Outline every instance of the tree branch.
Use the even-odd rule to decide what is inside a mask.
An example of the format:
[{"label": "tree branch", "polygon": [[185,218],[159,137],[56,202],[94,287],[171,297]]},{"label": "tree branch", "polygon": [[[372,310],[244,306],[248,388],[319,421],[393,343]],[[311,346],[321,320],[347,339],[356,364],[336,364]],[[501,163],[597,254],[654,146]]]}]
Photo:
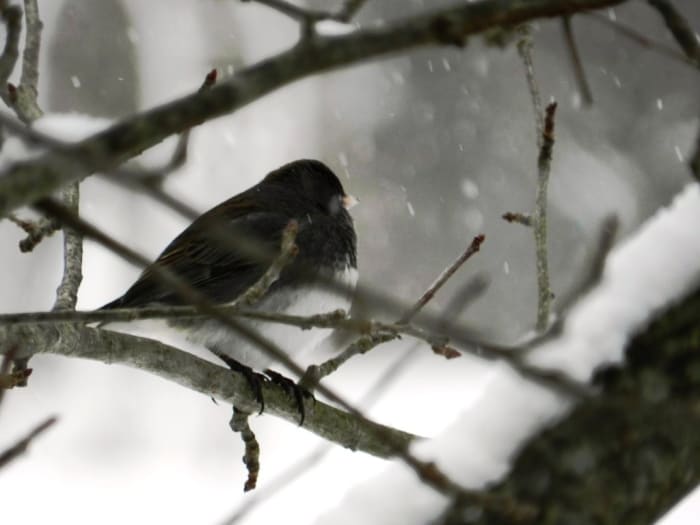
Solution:
[{"label": "tree branch", "polygon": [[[605,367],[596,373],[595,381],[602,389],[601,396],[583,402],[551,427],[534,436],[519,451],[508,476],[491,488],[493,494],[507,495],[533,504],[537,514],[517,523],[521,525],[560,525],[564,523],[646,525],[653,523],[700,483],[700,438],[697,431],[700,420],[697,404],[700,397],[700,377],[692,372],[700,367],[700,355],[698,351],[700,290],[696,290],[677,305],[660,315],[626,346],[624,364]],[[481,525],[504,525],[503,519],[489,510],[475,508],[473,504],[456,503],[447,513],[451,519],[436,520],[436,524],[465,523],[464,516],[480,516],[471,522]]]},{"label": "tree branch", "polygon": [[571,17],[562,17],[562,26],[565,38],[565,41],[573,68],[576,81],[577,82],[584,106],[590,106],[593,102],[592,92],[588,81],[585,72],[576,41],[573,32]]},{"label": "tree branch", "polygon": [[20,83],[16,90],[16,98],[12,106],[16,113],[25,123],[29,123],[40,117],[43,113],[40,108],[37,101],[38,93],[38,83],[39,75],[38,66],[41,41],[41,33],[43,26],[39,16],[37,0],[24,0],[26,24],[25,46],[23,53],[22,69]]},{"label": "tree branch", "polygon": [[402,20],[382,27],[364,29],[345,36],[318,37],[269,59],[264,60],[241,71],[230,79],[209,89],[127,118],[111,127],[63,150],[50,152],[37,159],[12,165],[0,176],[0,217],[21,206],[26,205],[94,172],[112,169],[127,159],[158,143],[170,135],[181,132],[205,121],[232,112],[285,85],[309,75],[411,48],[428,45],[465,45],[467,37],[495,26],[519,24],[538,17],[553,17],[620,4],[627,0],[542,0],[499,2],[483,0],[434,11]]},{"label": "tree branch", "polygon": [[616,20],[610,20],[607,16],[594,12],[592,13],[587,13],[587,16],[606,26],[610,27],[621,35],[635,42],[639,45],[682,63],[691,67],[696,65],[692,61],[673,47],[661,42],[653,40],[649,38],[634,28],[624,24]]},{"label": "tree branch", "polygon": [[543,333],[549,322],[552,294],[550,287],[548,265],[547,226],[547,192],[552,156],[552,151],[554,143],[554,117],[557,105],[555,102],[547,105],[538,160],[538,178],[535,209],[533,216],[533,225],[535,241],[538,292],[537,330]]},{"label": "tree branch", "polygon": [[57,419],[55,416],[50,417],[30,431],[27,435],[5,451],[0,452],[0,470],[8,464],[26,452],[31,443],[40,435],[56,423]]},{"label": "tree branch", "polygon": [[700,46],[694,32],[685,18],[675,7],[669,0],[648,0],[648,3],[660,13],[666,25],[688,58],[700,69]]},{"label": "tree branch", "polygon": [[[78,290],[82,281],[83,237],[81,232],[69,226],[63,226],[64,262],[64,269],[62,279],[57,289],[57,295],[53,310],[75,310],[77,299]],[[62,201],[65,206],[77,215],[79,211],[79,199],[80,195],[79,182],[74,182],[62,191]]]},{"label": "tree branch", "polygon": [[[31,348],[32,352],[52,354],[91,359],[109,364],[120,363],[152,373],[190,389],[248,411],[257,411],[258,403],[244,376],[188,353],[150,339],[94,328],[65,323],[57,325],[17,325],[0,327],[1,352],[5,352],[10,342],[21,342],[19,355]],[[304,428],[328,440],[352,450],[358,450],[383,458],[395,455],[397,446],[406,447],[416,436],[362,419],[318,401],[306,415]],[[298,408],[295,401],[281,388],[271,383],[263,383],[262,389],[267,413],[298,425]]]},{"label": "tree branch", "polygon": [[4,5],[0,11],[0,15],[6,28],[6,38],[5,45],[0,60],[0,95],[5,102],[10,106],[11,92],[6,88],[8,80],[14,69],[19,55],[19,39],[21,31],[21,25],[22,11],[17,5]]},{"label": "tree branch", "polygon": [[534,112],[536,128],[536,143],[539,148],[542,144],[542,134],[544,126],[544,115],[541,98],[535,77],[534,68],[534,63],[532,57],[532,49],[533,45],[532,40],[531,30],[528,26],[524,25],[519,28],[520,37],[517,44],[517,49],[525,67],[525,74]]}]

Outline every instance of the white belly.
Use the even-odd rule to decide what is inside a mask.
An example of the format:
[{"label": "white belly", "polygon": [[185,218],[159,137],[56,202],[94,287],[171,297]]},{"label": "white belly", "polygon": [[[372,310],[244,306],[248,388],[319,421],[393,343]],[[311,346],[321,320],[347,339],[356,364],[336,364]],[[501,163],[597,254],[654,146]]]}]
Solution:
[{"label": "white belly", "polygon": [[[349,309],[351,302],[351,294],[337,292],[315,287],[304,286],[289,291],[283,295],[278,293],[261,301],[256,305],[256,309],[302,316],[325,313],[338,309]],[[226,355],[252,368],[260,370],[269,367],[275,360],[258,347],[214,321],[208,321],[194,330],[189,330],[187,337],[190,341],[201,344],[214,352]],[[333,330],[315,328],[308,330],[303,330],[297,327],[275,323],[246,320],[239,320],[253,328],[280,348],[292,358],[312,349],[326,337]],[[353,290],[357,280],[357,270],[348,268],[338,280],[344,285]]]}]

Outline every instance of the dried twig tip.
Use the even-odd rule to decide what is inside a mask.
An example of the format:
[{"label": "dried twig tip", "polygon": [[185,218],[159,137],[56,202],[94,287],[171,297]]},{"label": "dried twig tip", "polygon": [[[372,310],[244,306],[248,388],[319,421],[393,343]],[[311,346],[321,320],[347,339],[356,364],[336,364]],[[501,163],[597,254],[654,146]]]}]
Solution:
[{"label": "dried twig tip", "polygon": [[206,75],[204,83],[206,86],[210,86],[214,84],[216,82],[218,73],[216,68],[214,68]]},{"label": "dried twig tip", "polygon": [[17,86],[12,83],[8,82],[7,85],[7,91],[10,98],[13,102],[16,100],[17,94]]},{"label": "dried twig tip", "polygon": [[547,105],[545,112],[545,120],[544,124],[543,137],[546,139],[553,140],[554,128],[554,117],[556,112],[557,106],[557,102],[552,102]]}]

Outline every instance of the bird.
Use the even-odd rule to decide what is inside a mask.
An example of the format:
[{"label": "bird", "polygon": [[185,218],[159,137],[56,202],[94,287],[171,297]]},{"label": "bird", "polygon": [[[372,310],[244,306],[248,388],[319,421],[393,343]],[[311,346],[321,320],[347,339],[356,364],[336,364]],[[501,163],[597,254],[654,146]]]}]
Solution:
[{"label": "bird", "polygon": [[[283,232],[292,219],[298,223],[298,230],[295,241],[299,251],[292,262],[282,268],[278,278],[253,307],[260,310],[306,316],[350,307],[357,280],[357,238],[352,217],[348,211],[358,200],[346,193],[339,179],[330,168],[318,160],[302,159],[284,165],[266,175],[260,182],[205,212],[180,233],[140,275],[124,294],[103,306],[102,310],[188,304],[183,298],[163,281],[155,267],[167,269],[211,302],[218,305],[230,304],[260,279],[280,250]],[[253,370],[263,370],[274,363],[274,359],[254,344],[212,319],[165,320],[169,328],[181,332],[191,342],[205,347],[233,369],[244,372],[251,382]],[[241,319],[293,357],[315,346],[328,335],[330,329],[302,330],[293,326]],[[251,384],[257,396],[261,396],[259,385]],[[336,281],[340,286],[328,286],[328,279]],[[259,397],[261,412],[265,402]]]}]

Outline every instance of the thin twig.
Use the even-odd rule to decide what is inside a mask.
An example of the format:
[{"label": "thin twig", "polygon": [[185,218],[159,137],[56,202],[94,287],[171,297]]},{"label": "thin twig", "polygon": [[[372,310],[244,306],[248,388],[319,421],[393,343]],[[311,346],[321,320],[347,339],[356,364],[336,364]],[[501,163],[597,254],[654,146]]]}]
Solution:
[{"label": "thin twig", "polygon": [[531,30],[527,25],[519,26],[519,31],[520,37],[517,44],[517,49],[525,67],[525,75],[532,101],[535,117],[537,146],[541,148],[542,134],[544,124],[541,98],[535,77],[534,68],[534,64],[531,51],[533,46]]},{"label": "thin twig", "polygon": [[[323,443],[310,453],[296,462],[256,492],[255,497],[249,498],[243,503],[228,517],[222,521],[220,525],[234,525],[238,523],[257,507],[288,486],[316,465],[334,449],[327,443]],[[418,355],[420,345],[415,344],[407,351],[402,353],[384,371],[379,378],[375,380],[371,388],[364,394],[359,403],[365,410],[371,408],[380,396]]]},{"label": "thin twig", "polygon": [[25,376],[24,374],[20,375],[14,372],[10,373],[10,369],[17,353],[17,346],[10,346],[0,362],[0,407],[4,398],[5,390],[19,386],[25,381],[31,370]]},{"label": "thin twig", "polygon": [[591,106],[593,102],[592,92],[588,81],[585,72],[576,41],[573,32],[572,24],[570,15],[562,18],[562,25],[564,33],[566,46],[569,52],[570,59],[573,66],[576,82],[579,87],[579,91],[581,95],[584,106]]},{"label": "thin twig", "polygon": [[[8,89],[11,96],[8,104],[24,124],[23,129],[32,130],[28,125],[43,114],[37,102],[37,88],[39,76],[38,65],[41,40],[41,32],[43,25],[39,17],[38,6],[36,0],[25,0],[26,33],[22,64],[22,70],[19,87],[8,85]],[[11,214],[7,216],[29,235],[19,243],[20,252],[30,252],[46,237],[50,236],[61,227],[56,221],[42,217],[36,222],[23,220]],[[3,117],[3,123],[11,129],[18,130],[20,124]],[[24,136],[33,135],[33,131],[28,131]],[[79,250],[82,254],[82,245]]]},{"label": "thin twig", "polygon": [[336,15],[335,18],[339,21],[350,21],[364,5],[366,2],[366,0],[345,0],[344,4]]},{"label": "thin twig", "polygon": [[442,287],[467,260],[479,250],[486,237],[482,234],[475,237],[465,251],[450,265],[441,273],[435,281],[424,293],[419,299],[397,322],[397,324],[408,324],[419,312],[436,294]]},{"label": "thin twig", "polygon": [[619,222],[616,216],[612,215],[605,219],[600,228],[595,249],[590,261],[586,266],[587,269],[577,284],[557,301],[557,310],[554,321],[545,332],[539,333],[511,350],[519,355],[523,356],[535,350],[545,342],[553,340],[561,335],[569,314],[574,304],[596,286],[602,278],[606,259],[613,246],[619,226]]},{"label": "thin twig", "polygon": [[604,264],[617,236],[619,229],[619,219],[614,215],[610,215],[604,219],[599,228],[598,236],[590,262],[586,265],[587,269],[577,285],[573,287],[567,295],[557,299],[557,303],[559,311],[558,316],[564,318],[576,301],[580,298],[585,295],[599,283],[602,277],[604,269]]},{"label": "thin twig", "polygon": [[17,5],[4,5],[0,11],[0,18],[1,16],[6,29],[5,45],[0,60],[0,96],[8,106],[12,105],[11,99],[12,95],[6,87],[10,76],[14,70],[19,54],[19,40],[21,32],[21,27],[22,11]]},{"label": "thin twig", "polygon": [[549,323],[552,295],[549,282],[548,261],[547,230],[547,192],[552,156],[552,151],[554,143],[554,120],[557,104],[553,102],[547,106],[538,161],[538,180],[536,196],[535,210],[533,215],[538,289],[538,302],[536,328],[539,332],[544,331]]},{"label": "thin twig", "polygon": [[696,181],[700,182],[700,129],[699,127],[696,137],[694,152],[691,156],[689,163],[689,167]]},{"label": "thin twig", "polygon": [[303,8],[285,0],[240,0],[243,2],[255,2],[277,11],[284,15],[289,17],[306,26],[311,26],[317,22],[324,20],[331,20],[344,23],[349,22],[361,8],[367,0],[346,0],[344,4],[336,11],[319,10]]},{"label": "thin twig", "polygon": [[6,218],[26,232],[28,236],[19,241],[19,250],[24,253],[30,252],[46,237],[48,237],[60,229],[60,225],[57,221],[43,217],[35,221],[22,219],[14,214],[9,214]]},{"label": "thin twig", "polygon": [[255,2],[275,10],[284,15],[291,18],[300,24],[302,42],[305,43],[312,38],[316,36],[315,28],[315,24],[322,20],[327,20],[336,19],[335,13],[328,11],[314,10],[300,7],[284,0],[240,0],[244,2]]},{"label": "thin twig", "polygon": [[333,18],[333,13],[329,11],[320,11],[303,8],[285,0],[240,0],[245,3],[252,2],[260,4],[272,9],[301,23],[311,23],[325,19]]},{"label": "thin twig", "polygon": [[[319,365],[313,365],[308,368],[301,382],[306,388],[313,388],[325,377],[334,372],[347,361],[354,356],[368,351],[382,343],[390,341],[396,338],[398,334],[385,331],[371,330],[368,334],[351,343],[343,352]],[[424,306],[434,297],[437,292],[462,265],[473,255],[478,252],[485,236],[479,235],[473,239],[464,252],[451,264],[446,268],[413,306],[404,313],[396,324],[401,325],[407,325]],[[441,344],[431,344],[431,347],[444,348],[448,342]]]},{"label": "thin twig", "polygon": [[[360,333],[368,333],[383,337],[397,338],[401,333],[422,340],[434,345],[445,345],[448,338],[428,331],[408,323],[388,323],[380,321],[356,319],[349,318],[344,310],[336,310],[326,313],[303,316],[244,308],[235,304],[222,306],[212,305],[210,309],[218,315],[230,318],[241,318],[298,327],[303,330],[314,328],[339,328]],[[196,319],[210,316],[208,312],[203,312],[195,306],[148,306],[141,308],[112,309],[82,312],[78,311],[60,311],[25,313],[0,314],[0,325],[54,324],[68,322],[84,324],[92,323],[125,322],[147,319]]]},{"label": "thin twig", "polygon": [[518,212],[507,212],[502,215],[502,218],[509,223],[514,223],[522,225],[528,227],[532,227],[533,223],[532,215],[526,213]]},{"label": "thin twig", "polygon": [[529,27],[523,26],[521,30],[521,37],[518,43],[518,50],[525,67],[525,73],[534,109],[537,133],[537,145],[539,150],[538,165],[538,176],[535,203],[535,209],[531,216],[523,214],[509,213],[504,214],[503,218],[508,221],[531,225],[534,231],[538,293],[538,301],[536,323],[536,330],[541,333],[546,330],[549,320],[552,295],[549,283],[547,240],[547,192],[553,143],[554,114],[556,109],[556,103],[549,104],[543,113],[541,99],[535,77],[532,56],[532,41]]},{"label": "thin twig", "polygon": [[624,24],[616,20],[612,20],[608,17],[596,12],[589,12],[584,14],[600,23],[607,25],[626,38],[635,42],[641,46],[687,65],[694,66],[696,65],[682,53],[663,42],[652,40],[632,27]]},{"label": "thin twig", "polygon": [[[56,300],[54,306],[54,310],[75,310],[78,291],[82,281],[83,237],[81,232],[69,226],[63,226],[64,268],[63,275],[57,290]],[[67,209],[78,215],[79,211],[79,199],[80,195],[79,182],[75,182],[62,190],[62,200]]]},{"label": "thin twig", "polygon": [[16,89],[16,98],[12,107],[20,118],[26,123],[30,123],[40,117],[43,113],[37,102],[39,72],[38,67],[41,42],[41,33],[43,25],[39,15],[37,0],[24,0],[26,24],[25,46],[23,53],[22,70],[19,85]]},{"label": "thin twig", "polygon": [[230,515],[220,522],[220,525],[234,525],[241,522],[246,517],[257,507],[270,499],[274,495],[290,485],[297,479],[321,461],[333,448],[330,444],[324,443],[304,457],[294,462],[295,463],[273,479],[257,490],[254,496],[248,496]]},{"label": "thin twig", "polygon": [[700,68],[700,45],[695,33],[686,19],[675,7],[669,0],[648,0],[648,3],[658,11],[662,17],[667,27],[683,50],[687,58]]},{"label": "thin twig", "polygon": [[234,307],[243,306],[251,306],[257,303],[267,292],[270,287],[279,277],[282,270],[291,263],[298,253],[298,246],[294,243],[299,229],[298,222],[291,219],[283,231],[280,251],[279,255],[275,258],[261,278],[232,303]]},{"label": "thin twig", "polygon": [[0,454],[0,470],[8,464],[19,457],[26,452],[28,448],[34,440],[36,438],[56,423],[57,419],[54,415],[45,420],[45,421],[38,425],[25,436],[12,446],[1,453]]},{"label": "thin twig", "polygon": [[[669,0],[648,0],[649,4],[657,10],[661,15],[667,27],[670,31],[679,45],[683,50],[688,60],[700,70],[700,44],[697,36],[686,19],[675,7]],[[700,129],[696,139],[695,150],[689,160],[689,168],[695,179],[700,182]]]},{"label": "thin twig", "polygon": [[259,461],[260,453],[260,447],[256,437],[249,425],[249,420],[250,412],[237,409],[234,404],[232,417],[230,424],[232,431],[240,434],[245,448],[243,459],[246,469],[248,473],[248,477],[244,485],[244,492],[250,491],[256,488],[257,481],[260,467]]},{"label": "thin twig", "polygon": [[[121,167],[114,170],[110,173],[104,174],[114,180],[123,182],[126,187],[143,189],[146,188],[158,188],[163,181],[165,177],[185,165],[187,161],[190,137],[192,128],[188,128],[178,135],[177,143],[169,160],[162,166],[152,169],[134,169],[127,167]],[[218,78],[218,71],[214,68],[207,73],[202,84],[197,92],[202,92],[212,87],[216,82]],[[140,179],[136,184],[132,179]]]},{"label": "thin twig", "polygon": [[488,278],[484,275],[476,275],[459,288],[450,300],[445,308],[445,314],[443,314],[444,323],[442,327],[439,327],[436,331],[443,333],[447,331],[445,328],[450,320],[456,319],[475,301],[486,291],[490,283]]}]

